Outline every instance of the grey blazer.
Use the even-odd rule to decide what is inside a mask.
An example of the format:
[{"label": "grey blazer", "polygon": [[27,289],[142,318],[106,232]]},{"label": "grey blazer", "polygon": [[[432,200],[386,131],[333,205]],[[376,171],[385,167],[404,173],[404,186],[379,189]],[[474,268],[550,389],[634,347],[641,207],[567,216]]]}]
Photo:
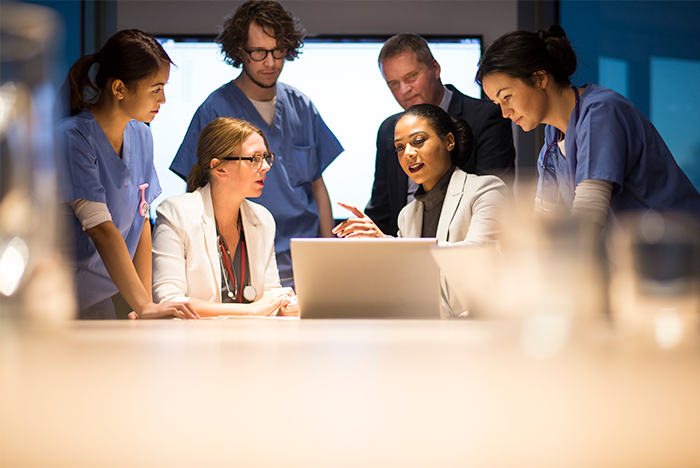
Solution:
[{"label": "grey blazer", "polygon": [[[496,236],[499,231],[499,215],[505,206],[507,190],[503,181],[497,177],[488,175],[480,176],[466,173],[457,167],[451,177],[445,197],[438,224],[437,233],[438,245],[480,245],[496,241]],[[398,219],[399,237],[416,238],[421,237],[423,217],[423,203],[417,200],[402,208]],[[442,309],[442,316],[456,316],[464,311],[455,297],[451,295],[445,279],[441,275]]]},{"label": "grey blazer", "polygon": [[[495,176],[479,176],[466,173],[457,167],[453,173],[450,180],[440,216],[437,232],[438,243],[459,243],[463,245],[479,245],[490,242],[495,241],[499,228],[498,218],[501,210],[505,207],[507,190],[506,186],[502,180]],[[415,200],[402,209],[398,217],[399,237],[417,238],[421,236],[423,217],[423,203]]]}]

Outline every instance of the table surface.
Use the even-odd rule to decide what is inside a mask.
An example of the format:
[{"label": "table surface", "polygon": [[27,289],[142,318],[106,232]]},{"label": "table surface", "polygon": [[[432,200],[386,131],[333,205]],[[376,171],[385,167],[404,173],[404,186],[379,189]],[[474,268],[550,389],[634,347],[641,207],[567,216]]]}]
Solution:
[{"label": "table surface", "polygon": [[700,466],[700,344],[695,340],[672,350],[661,350],[650,341],[622,339],[605,323],[575,323],[558,343],[532,348],[547,341],[530,335],[523,323],[467,320],[279,320],[241,319],[191,322],[161,321],[72,322],[58,326],[31,326],[9,322],[0,323],[0,466],[107,467],[145,466],[368,467],[439,467]]}]

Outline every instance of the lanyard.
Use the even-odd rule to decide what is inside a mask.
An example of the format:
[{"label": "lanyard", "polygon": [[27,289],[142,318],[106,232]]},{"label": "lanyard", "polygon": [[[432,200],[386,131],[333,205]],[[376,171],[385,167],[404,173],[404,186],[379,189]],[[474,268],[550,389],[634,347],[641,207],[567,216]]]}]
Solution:
[{"label": "lanyard", "polygon": [[[558,129],[554,140],[548,145],[543,159],[542,166],[543,171],[546,170],[546,165],[549,154],[557,146],[562,134],[562,132]],[[579,118],[579,91],[575,86],[571,86],[575,93],[575,103],[573,127],[571,133],[575,133],[575,128]],[[573,153],[570,157],[574,164],[574,173],[575,173],[577,162],[576,155],[577,157],[577,147],[575,135],[572,135],[573,139]],[[555,161],[554,166],[558,165]]]},{"label": "lanyard", "polygon": [[[579,117],[580,110],[579,101],[579,92],[577,87],[573,86],[571,87],[575,92],[575,103],[574,118],[573,127],[574,133]],[[577,160],[576,158],[577,154],[577,147],[576,140],[574,135],[573,147],[574,151],[572,156],[574,164],[574,169],[576,168]]]},{"label": "lanyard", "polygon": [[244,293],[242,285],[245,284],[245,261],[246,257],[245,250],[245,239],[242,233],[241,227],[240,216],[238,222],[239,241],[241,248],[241,276],[242,276],[240,284],[237,284],[235,275],[233,271],[232,264],[233,263],[228,246],[222,235],[220,235],[217,221],[217,232],[219,240],[219,247],[221,251],[221,256],[224,262],[228,275],[233,287],[233,297],[231,297],[231,291],[229,291],[229,297],[233,298],[237,298],[239,303],[242,303]]}]

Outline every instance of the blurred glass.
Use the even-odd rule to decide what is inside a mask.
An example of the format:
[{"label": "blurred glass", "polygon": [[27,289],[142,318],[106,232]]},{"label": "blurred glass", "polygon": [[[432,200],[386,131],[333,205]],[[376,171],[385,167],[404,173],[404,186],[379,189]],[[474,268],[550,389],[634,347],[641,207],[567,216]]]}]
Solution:
[{"label": "blurred glass", "polygon": [[498,246],[466,247],[450,247],[437,254],[459,258],[455,272],[442,271],[446,276],[451,293],[458,297],[461,305],[474,318],[517,320],[521,326],[521,349],[527,356],[538,359],[555,356],[569,343],[576,328],[583,324],[599,324],[606,319],[606,297],[604,293],[604,273],[601,267],[602,249],[597,230],[591,225],[555,216],[533,216],[531,203],[523,203],[520,210],[514,210],[503,217],[502,227]]},{"label": "blurred glass", "polygon": [[53,105],[56,92],[54,84],[57,62],[60,53],[58,47],[62,42],[63,33],[56,15],[51,9],[23,3],[0,2],[0,318],[32,318],[48,321],[75,317],[75,300],[70,276],[58,248],[60,238],[57,202],[56,172],[57,168],[53,136]]},{"label": "blurred glass", "polygon": [[698,316],[700,309],[700,228],[695,219],[678,214],[664,214],[651,210],[646,212],[621,219],[620,228],[611,235],[609,245],[611,265],[610,304],[616,326],[622,336],[653,344],[664,349],[672,348],[682,344],[698,342]]}]

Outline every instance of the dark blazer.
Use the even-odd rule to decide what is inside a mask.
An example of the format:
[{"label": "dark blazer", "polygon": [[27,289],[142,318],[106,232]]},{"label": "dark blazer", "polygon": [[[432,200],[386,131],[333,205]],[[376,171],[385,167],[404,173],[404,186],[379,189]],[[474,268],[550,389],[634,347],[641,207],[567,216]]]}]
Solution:
[{"label": "dark blazer", "polygon": [[[453,93],[448,109],[448,114],[461,117],[469,124],[474,135],[474,146],[471,157],[461,167],[465,172],[480,175],[495,175],[501,178],[509,188],[513,186],[515,151],[510,120],[504,119],[498,106],[491,102],[472,98],[461,93],[451,85],[446,85]],[[366,208],[365,212],[385,234],[396,235],[398,230],[397,220],[399,212],[406,205],[408,189],[408,177],[399,164],[394,145],[394,128],[400,113],[387,118],[380,126],[377,137],[377,151],[375,165],[375,175],[371,198]]]}]

